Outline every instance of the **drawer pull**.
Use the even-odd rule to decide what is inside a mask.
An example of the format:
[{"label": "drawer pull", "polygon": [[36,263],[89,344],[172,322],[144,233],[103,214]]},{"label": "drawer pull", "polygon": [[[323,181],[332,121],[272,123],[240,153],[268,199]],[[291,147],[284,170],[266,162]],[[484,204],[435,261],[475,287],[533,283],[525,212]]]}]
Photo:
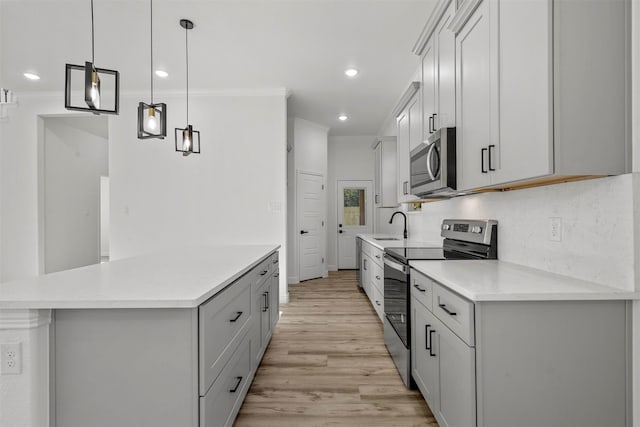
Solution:
[{"label": "drawer pull", "polygon": [[380,276],[378,275],[375,276],[377,280],[381,280]]},{"label": "drawer pull", "polygon": [[453,312],[448,309],[447,308],[445,304],[439,304],[439,307],[444,311],[451,316],[455,316],[458,314],[455,312]]},{"label": "drawer pull", "polygon": [[378,259],[381,259],[380,255],[376,255],[374,256]]},{"label": "drawer pull", "polygon": [[236,322],[242,315],[243,313],[242,311],[238,311],[236,317],[232,319],[228,320],[232,323]]},{"label": "drawer pull", "polygon": [[262,311],[263,312],[267,312],[269,309],[269,304],[268,306],[269,298],[269,294],[268,292],[264,292],[263,295],[264,301],[264,305]]},{"label": "drawer pull", "polygon": [[431,357],[435,357],[436,355],[433,351],[433,342],[432,333],[433,335],[436,331],[435,330],[431,330],[430,332],[429,330],[429,336],[431,344],[431,345],[429,348],[429,353]]},{"label": "drawer pull", "polygon": [[273,264],[277,264],[279,261],[280,260],[277,259],[273,260]]},{"label": "drawer pull", "polygon": [[261,276],[263,276],[267,274],[268,270],[265,270],[261,272],[260,275]]},{"label": "drawer pull", "polygon": [[423,293],[426,292],[426,289],[421,288],[418,284],[414,284],[414,287],[418,290]]},{"label": "drawer pull", "polygon": [[232,389],[229,389],[230,394],[231,393],[235,393],[238,389],[242,381],[243,377],[241,376],[237,377],[236,376],[236,381],[237,381],[235,385]]},{"label": "drawer pull", "polygon": [[377,299],[375,302],[379,307],[381,304]]},{"label": "drawer pull", "polygon": [[425,324],[425,350],[431,350],[431,348],[429,344],[429,337],[430,339],[429,329],[431,325],[429,324]]}]

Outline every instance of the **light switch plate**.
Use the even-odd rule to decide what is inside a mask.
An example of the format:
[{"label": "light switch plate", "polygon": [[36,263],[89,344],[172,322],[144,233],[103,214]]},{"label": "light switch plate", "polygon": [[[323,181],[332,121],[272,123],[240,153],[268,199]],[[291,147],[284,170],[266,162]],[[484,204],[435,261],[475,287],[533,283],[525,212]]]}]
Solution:
[{"label": "light switch plate", "polygon": [[562,218],[558,217],[549,217],[549,240],[552,241],[558,242],[562,241]]}]

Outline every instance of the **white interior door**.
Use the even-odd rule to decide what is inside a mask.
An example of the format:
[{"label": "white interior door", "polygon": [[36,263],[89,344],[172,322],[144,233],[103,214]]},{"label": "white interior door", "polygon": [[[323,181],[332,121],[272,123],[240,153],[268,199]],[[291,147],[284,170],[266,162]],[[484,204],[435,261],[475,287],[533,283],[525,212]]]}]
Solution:
[{"label": "white interior door", "polygon": [[299,262],[299,277],[300,281],[321,277],[324,275],[324,215],[325,209],[323,175],[308,173],[298,171],[297,178],[297,211]]},{"label": "white interior door", "polygon": [[337,217],[338,221],[338,269],[356,269],[356,234],[371,234],[373,231],[372,221],[373,223],[371,192],[372,194],[372,181],[338,181],[337,198],[338,213]]}]

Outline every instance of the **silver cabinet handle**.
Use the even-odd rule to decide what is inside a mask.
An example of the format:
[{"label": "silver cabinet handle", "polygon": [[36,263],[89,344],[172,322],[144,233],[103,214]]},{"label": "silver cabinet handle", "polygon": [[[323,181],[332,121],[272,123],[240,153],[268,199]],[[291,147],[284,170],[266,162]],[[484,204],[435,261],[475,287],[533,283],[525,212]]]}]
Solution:
[{"label": "silver cabinet handle", "polygon": [[404,181],[403,184],[403,193],[404,195],[408,195],[408,181]]}]

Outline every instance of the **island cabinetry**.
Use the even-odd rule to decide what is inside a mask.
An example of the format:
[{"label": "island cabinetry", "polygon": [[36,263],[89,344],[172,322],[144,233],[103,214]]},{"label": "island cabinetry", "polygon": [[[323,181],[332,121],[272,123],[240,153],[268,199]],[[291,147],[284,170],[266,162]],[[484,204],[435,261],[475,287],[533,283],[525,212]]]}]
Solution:
[{"label": "island cabinetry", "polygon": [[412,376],[440,425],[450,427],[472,426],[485,427],[554,426],[628,426],[630,421],[628,381],[630,369],[629,302],[622,300],[546,300],[541,297],[525,300],[471,301],[419,272],[412,270],[413,281],[427,292],[422,292],[414,285],[411,289],[412,319]]},{"label": "island cabinetry", "polygon": [[[53,408],[54,426],[92,426],[215,427],[232,425],[250,385],[278,317],[273,313],[278,311],[278,252],[270,252],[254,267],[198,306],[181,308],[134,308],[58,309],[54,311],[52,358]],[[256,292],[260,294],[259,305],[254,304]]]}]

